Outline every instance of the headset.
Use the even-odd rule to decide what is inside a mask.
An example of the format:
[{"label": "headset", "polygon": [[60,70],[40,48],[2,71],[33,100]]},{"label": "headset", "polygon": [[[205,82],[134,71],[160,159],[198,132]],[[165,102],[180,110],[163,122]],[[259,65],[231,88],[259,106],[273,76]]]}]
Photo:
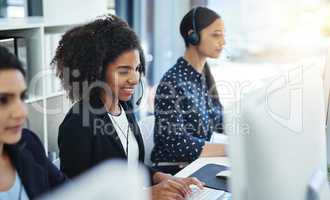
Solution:
[{"label": "headset", "polygon": [[196,28],[196,18],[195,20],[196,14],[198,7],[195,7],[192,12],[192,22],[193,30],[192,32],[188,34],[187,39],[186,37],[187,42],[193,45],[198,45],[198,44],[200,41],[200,37]]},{"label": "headset", "polygon": [[139,82],[141,86],[142,92],[141,96],[139,98],[136,103],[137,106],[139,106],[142,100],[144,94],[144,90],[143,85],[141,78],[140,78]]},{"label": "headset", "polygon": [[[194,45],[195,46],[199,44],[200,40],[200,36],[197,30],[196,25],[196,15],[198,7],[195,7],[192,12],[192,21],[193,31],[187,35],[189,36],[186,37],[186,41],[192,45]],[[224,51],[226,51],[229,55],[226,56],[226,59],[230,60],[231,62],[232,58],[230,55],[231,54],[225,47]]]}]

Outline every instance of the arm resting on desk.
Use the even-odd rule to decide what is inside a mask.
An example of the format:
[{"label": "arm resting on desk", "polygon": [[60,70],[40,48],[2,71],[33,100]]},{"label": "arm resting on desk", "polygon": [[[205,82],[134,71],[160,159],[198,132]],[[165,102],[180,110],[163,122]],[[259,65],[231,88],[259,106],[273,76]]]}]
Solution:
[{"label": "arm resting on desk", "polygon": [[223,144],[212,144],[209,143],[205,144],[201,153],[200,157],[215,157],[226,156],[225,149],[225,145]]}]

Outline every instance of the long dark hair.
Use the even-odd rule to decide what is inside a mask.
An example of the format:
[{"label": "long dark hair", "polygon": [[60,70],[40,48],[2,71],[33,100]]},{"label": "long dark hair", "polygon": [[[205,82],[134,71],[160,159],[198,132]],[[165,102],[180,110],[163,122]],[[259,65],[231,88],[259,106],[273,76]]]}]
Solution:
[{"label": "long dark hair", "polygon": [[[195,28],[198,34],[205,28],[211,24],[216,20],[221,18],[221,16],[214,11],[208,8],[204,7],[197,7],[192,9],[185,15],[181,21],[180,26],[180,33],[184,40],[186,48],[190,44],[187,39],[188,35],[188,31],[193,30],[193,21],[195,21]],[[210,69],[208,63],[206,63],[203,71],[205,75],[208,88],[208,91],[211,96],[211,97],[220,102],[219,95],[215,86],[215,81]],[[195,14],[193,20],[193,14],[195,8]]]},{"label": "long dark hair", "polygon": [[7,47],[0,46],[0,70],[8,70],[12,69],[17,70],[21,72],[24,77],[25,75],[25,71],[23,68],[22,64],[17,57],[6,48]]}]

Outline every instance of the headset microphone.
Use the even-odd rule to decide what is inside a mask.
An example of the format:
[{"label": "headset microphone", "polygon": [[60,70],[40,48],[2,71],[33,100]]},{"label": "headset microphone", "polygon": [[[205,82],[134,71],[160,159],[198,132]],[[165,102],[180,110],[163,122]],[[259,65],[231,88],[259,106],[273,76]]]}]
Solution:
[{"label": "headset microphone", "polygon": [[136,105],[139,106],[142,100],[144,94],[144,90],[142,80],[139,81],[142,89],[142,93],[138,100],[137,99]]},{"label": "headset microphone", "polygon": [[227,50],[229,49],[225,48],[223,50],[225,53],[225,58],[230,61],[234,60],[233,59],[231,55],[230,57],[231,53]]}]

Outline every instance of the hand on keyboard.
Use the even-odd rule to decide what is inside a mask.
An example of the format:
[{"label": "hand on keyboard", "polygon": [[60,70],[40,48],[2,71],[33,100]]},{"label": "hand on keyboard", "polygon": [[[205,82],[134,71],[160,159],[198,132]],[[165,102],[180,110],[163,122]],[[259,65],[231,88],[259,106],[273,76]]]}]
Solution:
[{"label": "hand on keyboard", "polygon": [[224,195],[225,197],[225,192],[220,190],[217,190],[209,188],[199,189],[198,187],[191,185],[193,186],[190,186],[193,192],[191,196],[190,194],[190,197],[186,198],[186,200],[223,200]]},{"label": "hand on keyboard", "polygon": [[190,195],[192,191],[191,190],[190,185],[194,184],[195,187],[202,189],[203,187],[202,183],[195,178],[194,178],[188,177],[190,178],[172,178],[164,179],[159,183],[151,187],[151,195],[153,200],[166,200],[170,199],[179,200],[184,200],[185,198],[186,197]]}]

